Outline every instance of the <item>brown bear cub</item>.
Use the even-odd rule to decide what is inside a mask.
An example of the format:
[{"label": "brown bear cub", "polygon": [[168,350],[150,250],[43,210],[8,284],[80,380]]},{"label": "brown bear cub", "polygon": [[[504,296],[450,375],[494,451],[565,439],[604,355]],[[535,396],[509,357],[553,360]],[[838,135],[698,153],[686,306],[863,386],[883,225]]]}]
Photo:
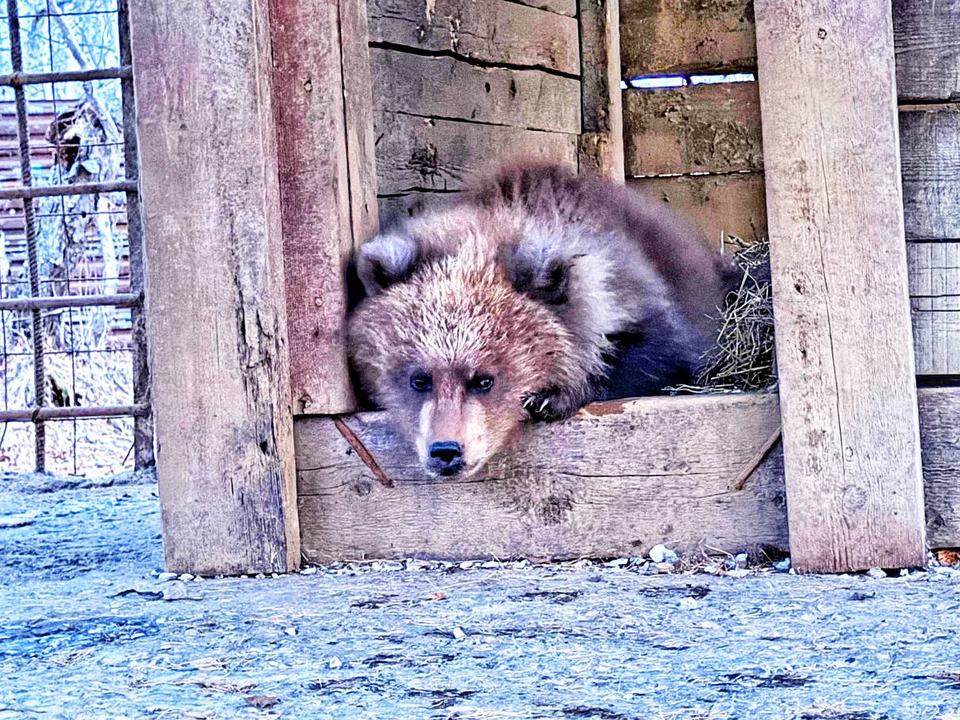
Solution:
[{"label": "brown bear cub", "polygon": [[525,165],[508,169],[444,207],[404,221],[360,247],[355,268],[366,294],[349,319],[349,351],[363,391],[381,408],[392,410],[414,443],[426,472],[441,476],[474,473],[512,438],[525,418],[553,420],[572,416],[582,405],[595,400],[655,394],[668,386],[689,380],[715,337],[715,316],[732,279],[732,268],[690,228],[658,201],[644,197],[614,183],[580,177],[556,166]]}]

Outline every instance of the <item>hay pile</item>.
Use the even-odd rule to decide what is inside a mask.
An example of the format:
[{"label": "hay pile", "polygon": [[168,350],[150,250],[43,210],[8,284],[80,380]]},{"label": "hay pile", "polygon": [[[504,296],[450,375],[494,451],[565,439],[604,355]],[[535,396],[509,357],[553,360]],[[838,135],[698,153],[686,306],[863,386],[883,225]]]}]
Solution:
[{"label": "hay pile", "polygon": [[719,316],[720,326],[716,345],[704,357],[704,364],[694,383],[671,388],[672,394],[685,393],[755,391],[772,390],[777,384],[774,345],[774,325],[769,260],[769,243],[765,240],[748,244],[738,238],[729,237],[724,248],[734,246],[734,260],[742,275],[737,288],[728,295],[726,303]]}]

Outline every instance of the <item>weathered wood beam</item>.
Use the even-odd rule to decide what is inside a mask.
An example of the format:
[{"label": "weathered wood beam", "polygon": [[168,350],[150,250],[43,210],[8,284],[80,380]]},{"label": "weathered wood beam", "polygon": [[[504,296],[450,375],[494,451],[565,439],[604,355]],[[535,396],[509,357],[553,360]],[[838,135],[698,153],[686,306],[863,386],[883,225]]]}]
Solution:
[{"label": "weathered wood beam", "polygon": [[579,19],[581,64],[581,100],[582,128],[579,147],[579,168],[581,173],[589,173],[622,183],[625,175],[624,162],[623,114],[620,84],[620,33],[619,0],[579,0]]},{"label": "weathered wood beam", "polygon": [[383,111],[376,116],[377,160],[380,193],[389,195],[419,191],[452,191],[462,189],[466,183],[481,173],[495,170],[504,158],[521,157],[553,161],[576,169],[578,135],[573,134],[527,130],[504,126],[445,119],[425,119],[401,113]]},{"label": "weathered wood beam", "polygon": [[538,68],[576,78],[580,73],[577,19],[556,13],[505,0],[369,0],[370,40],[378,44],[452,56],[468,61],[496,66]]},{"label": "weathered wood beam", "polygon": [[348,369],[345,333],[346,304],[345,269],[355,247],[376,233],[377,216],[370,78],[365,9],[363,0],[310,1],[271,0],[274,99],[277,127],[290,354],[291,390],[295,413],[344,413],[356,409]]},{"label": "weathered wood beam", "polygon": [[297,567],[300,559],[289,382],[280,203],[270,69],[271,55],[267,0],[183,4],[152,0],[131,0],[131,42],[135,63],[147,280],[147,305],[158,454],[157,463],[167,569],[204,574],[285,571]]},{"label": "weathered wood beam", "polygon": [[509,126],[515,128],[577,134],[581,129],[580,95],[582,86],[577,79],[559,76],[535,69],[519,69],[479,66],[463,60],[445,56],[426,56],[393,49],[371,48],[370,55],[374,93],[374,108],[381,112],[404,113],[418,117],[425,123],[432,119],[463,120],[483,124]]},{"label": "weathered wood beam", "polygon": [[624,78],[651,75],[661,75],[724,71],[749,70],[756,67],[756,50],[752,0],[702,0],[694,5],[686,0],[621,0],[621,29]]},{"label": "weathered wood beam", "polygon": [[[780,425],[776,395],[715,395],[698,397],[650,398],[591,406],[567,423],[525,427],[515,447],[478,476],[465,481],[429,480],[422,475],[408,441],[397,435],[386,413],[367,413],[345,420],[395,485],[389,488],[380,483],[329,418],[297,419],[298,476],[305,557],[314,561],[416,556],[452,559],[523,557],[550,559],[638,555],[660,541],[681,550],[736,552],[763,547],[787,550],[788,540],[782,453],[778,443],[738,491],[735,480]],[[928,538],[932,547],[960,547],[960,426],[960,393],[945,389],[921,389],[919,395]]]},{"label": "weathered wood beam", "polygon": [[795,567],[803,571],[843,571],[866,568],[919,566],[925,562],[922,476],[901,195],[891,4],[875,0],[850,5],[819,0],[755,0],[767,199],[791,547]]},{"label": "weathered wood beam", "polygon": [[898,91],[901,101],[960,101],[960,0],[892,0]]},{"label": "weathered wood beam", "polygon": [[418,556],[453,558],[492,557],[528,557],[542,559],[638,555],[661,541],[679,549],[711,548],[725,550],[765,547],[786,549],[787,538],[780,454],[775,448],[739,491],[733,487],[736,477],[779,426],[777,395],[648,398],[589,406],[568,423],[529,426],[520,433],[517,444],[475,478],[432,481],[423,476],[410,442],[396,434],[387,413],[367,413],[344,419],[395,485],[390,489],[378,481],[329,418],[300,418],[296,424],[299,496],[305,557],[314,560]]},{"label": "weathered wood beam", "polygon": [[626,171],[628,177],[672,174],[711,173],[715,174],[762,171],[763,163],[759,90],[756,81],[730,84],[702,85],[660,90],[627,90],[623,92]]}]

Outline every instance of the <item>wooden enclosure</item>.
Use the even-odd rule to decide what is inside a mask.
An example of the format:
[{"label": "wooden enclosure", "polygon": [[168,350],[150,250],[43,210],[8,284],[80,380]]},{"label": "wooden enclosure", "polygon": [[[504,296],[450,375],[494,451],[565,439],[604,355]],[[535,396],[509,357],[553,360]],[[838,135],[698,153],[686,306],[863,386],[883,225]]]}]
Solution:
[{"label": "wooden enclosure", "polygon": [[[140,135],[159,474],[168,567],[202,573],[289,570],[306,561],[404,556],[565,558],[638,555],[657,543],[730,552],[751,548],[789,549],[799,570],[830,571],[922,565],[926,547],[960,546],[960,390],[949,383],[960,364],[956,245],[960,240],[960,74],[960,0],[841,3],[784,0],[690,3],[664,0],[376,0],[223,2],[185,14],[154,0],[131,0]],[[710,240],[771,238],[780,394],[645,398],[590,406],[566,424],[532,426],[511,450],[471,481],[427,481],[385,414],[355,412],[345,352],[345,268],[351,254],[384,221],[441,199],[505,156],[543,157],[626,182],[694,219]],[[641,91],[632,80],[677,78],[678,87]],[[735,72],[747,82],[715,82]]]}]

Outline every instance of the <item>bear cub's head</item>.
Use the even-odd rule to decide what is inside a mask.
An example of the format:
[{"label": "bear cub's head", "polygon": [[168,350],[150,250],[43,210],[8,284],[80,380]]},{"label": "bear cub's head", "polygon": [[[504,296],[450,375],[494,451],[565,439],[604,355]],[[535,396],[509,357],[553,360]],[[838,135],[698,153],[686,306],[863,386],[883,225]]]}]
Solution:
[{"label": "bear cub's head", "polygon": [[508,217],[461,210],[407,222],[395,231],[382,234],[362,246],[355,262],[367,296],[348,320],[350,355],[363,389],[380,408],[390,410],[414,445],[423,468],[432,476],[469,476],[514,438],[527,415],[523,405],[533,394],[559,382],[575,383],[580,373],[571,358],[574,340],[553,311],[515,288],[502,252],[524,230]]}]

